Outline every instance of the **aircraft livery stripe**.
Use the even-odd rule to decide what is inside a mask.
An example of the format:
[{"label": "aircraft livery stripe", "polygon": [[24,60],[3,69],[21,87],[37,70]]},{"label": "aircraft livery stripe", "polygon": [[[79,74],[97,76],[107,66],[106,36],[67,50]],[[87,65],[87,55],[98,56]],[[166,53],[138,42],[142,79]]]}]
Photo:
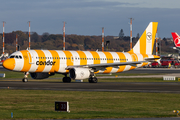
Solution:
[{"label": "aircraft livery stripe", "polygon": [[91,55],[92,53],[93,59],[96,58],[98,59],[96,60],[94,60],[94,64],[100,64],[100,57],[98,53],[94,51],[90,51]]},{"label": "aircraft livery stripe", "polygon": [[78,55],[79,53],[80,59],[80,65],[86,65],[87,63],[87,61],[85,53],[82,51],[77,51]]},{"label": "aircraft livery stripe", "polygon": [[[153,24],[152,28],[153,27],[152,35],[152,39],[155,39],[156,34],[157,30],[157,27],[158,23],[151,23]],[[152,48],[151,55],[152,53],[155,40],[152,40]]]},{"label": "aircraft livery stripe", "polygon": [[[138,58],[136,54],[134,54],[130,53],[131,57],[133,62],[138,61]],[[137,67],[131,66],[130,70],[135,69]]]},{"label": "aircraft livery stripe", "polygon": [[140,52],[141,54],[145,54],[146,52],[146,30],[145,30],[140,39]]},{"label": "aircraft livery stripe", "polygon": [[71,61],[72,57],[72,53],[69,51],[62,51],[65,53],[67,62],[66,61],[67,65],[68,66],[72,66],[73,64],[72,59]]},{"label": "aircraft livery stripe", "polygon": [[10,58],[12,59],[7,59],[7,62],[5,63],[11,64],[11,69],[13,70],[17,69],[15,68],[16,66],[16,62],[15,58]]},{"label": "aircraft livery stripe", "polygon": [[42,72],[44,70],[45,66],[43,62],[47,61],[46,60],[46,57],[43,51],[41,50],[34,50],[37,52],[39,59],[38,67],[36,71],[34,72]]},{"label": "aircraft livery stripe", "polygon": [[24,60],[24,65],[21,71],[21,72],[25,72],[29,71],[30,67],[31,69],[31,64],[29,63],[30,61],[31,55],[27,53],[29,52],[26,50],[22,50],[24,51],[19,51],[22,53]]},{"label": "aircraft livery stripe", "polygon": [[[104,53],[106,57],[107,63],[113,63],[114,60],[113,57],[110,52],[102,52]],[[112,67],[107,67],[105,71],[102,73],[110,73],[112,71]]]},{"label": "aircraft livery stripe", "polygon": [[[125,62],[124,59],[126,59],[125,55],[121,52],[115,52],[118,54],[120,61],[121,62]],[[124,70],[126,66],[124,65],[125,66],[120,66],[117,72],[117,73],[120,72],[124,71]]]},{"label": "aircraft livery stripe", "polygon": [[52,65],[52,67],[50,71],[51,72],[58,72],[60,65],[60,61],[58,53],[54,50],[49,50],[49,51],[52,55],[53,59],[54,57],[53,61],[54,65]]}]

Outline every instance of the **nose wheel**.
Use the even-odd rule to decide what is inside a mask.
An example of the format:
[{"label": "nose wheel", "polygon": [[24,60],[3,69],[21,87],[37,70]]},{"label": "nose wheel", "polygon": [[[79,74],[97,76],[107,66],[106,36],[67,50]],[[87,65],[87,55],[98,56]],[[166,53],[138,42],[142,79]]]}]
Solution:
[{"label": "nose wheel", "polygon": [[23,82],[28,82],[28,79],[27,78],[23,78],[22,81]]},{"label": "nose wheel", "polygon": [[29,72],[25,72],[24,75],[24,79],[23,77],[22,82],[28,82],[28,76]]}]

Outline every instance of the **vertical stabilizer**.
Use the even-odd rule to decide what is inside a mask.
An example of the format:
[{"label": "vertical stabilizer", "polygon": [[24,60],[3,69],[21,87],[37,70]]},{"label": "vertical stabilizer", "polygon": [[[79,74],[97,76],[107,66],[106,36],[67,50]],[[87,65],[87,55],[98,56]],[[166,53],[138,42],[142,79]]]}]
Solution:
[{"label": "vertical stabilizer", "polygon": [[176,47],[180,47],[180,36],[175,32],[173,32],[171,33],[174,41],[174,43]]},{"label": "vertical stabilizer", "polygon": [[144,54],[152,54],[153,49],[155,40],[156,33],[158,24],[158,22],[150,22],[148,26],[145,30],[144,32],[133,48],[133,49],[128,52],[130,52]]}]

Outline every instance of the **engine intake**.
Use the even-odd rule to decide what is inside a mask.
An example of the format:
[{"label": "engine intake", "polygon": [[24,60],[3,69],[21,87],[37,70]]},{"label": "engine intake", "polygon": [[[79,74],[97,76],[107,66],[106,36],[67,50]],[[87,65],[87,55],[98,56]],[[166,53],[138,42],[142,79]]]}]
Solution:
[{"label": "engine intake", "polygon": [[90,74],[90,73],[89,69],[85,68],[72,68],[71,70],[70,68],[69,74],[70,78],[75,79],[81,80],[84,79],[89,78]]}]

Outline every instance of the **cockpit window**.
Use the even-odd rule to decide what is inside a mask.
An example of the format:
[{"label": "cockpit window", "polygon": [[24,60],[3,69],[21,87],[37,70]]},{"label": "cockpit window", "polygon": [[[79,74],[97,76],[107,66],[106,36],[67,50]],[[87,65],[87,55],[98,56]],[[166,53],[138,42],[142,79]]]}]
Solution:
[{"label": "cockpit window", "polygon": [[13,55],[11,56],[10,57],[10,58],[14,58],[16,56]]},{"label": "cockpit window", "polygon": [[20,55],[13,55],[8,58],[11,58],[22,59],[22,56]]}]

